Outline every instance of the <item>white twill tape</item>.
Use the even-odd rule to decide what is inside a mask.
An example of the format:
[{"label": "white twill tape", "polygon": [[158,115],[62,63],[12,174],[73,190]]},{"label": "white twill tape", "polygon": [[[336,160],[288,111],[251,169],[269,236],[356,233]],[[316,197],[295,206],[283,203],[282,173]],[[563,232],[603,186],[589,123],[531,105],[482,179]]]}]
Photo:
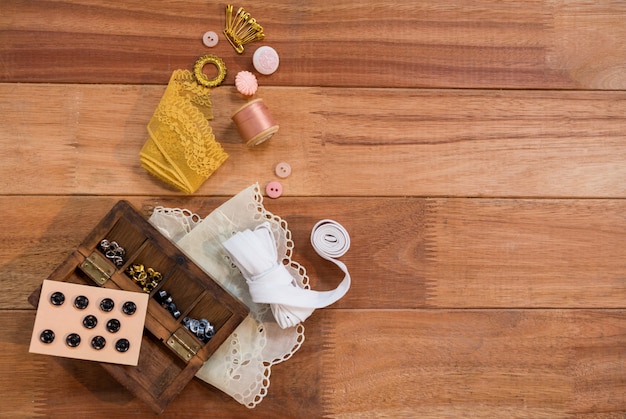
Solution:
[{"label": "white twill tape", "polygon": [[320,221],[313,227],[311,235],[311,244],[319,255],[325,258],[337,258],[342,256],[349,250],[350,244],[350,238],[348,233],[344,227],[333,220],[326,219]]},{"label": "white twill tape", "polygon": [[316,308],[322,308],[332,304],[344,296],[350,288],[351,280],[347,267],[344,263],[334,258],[344,255],[350,247],[350,239],[346,230],[337,222],[325,219],[317,223],[311,232],[311,243],[318,254],[323,258],[336,264],[344,273],[344,280],[332,291],[317,291],[300,288],[286,268],[277,258],[276,243],[269,224],[266,222],[258,226],[254,231],[248,230],[237,233],[222,244],[235,264],[239,268],[248,285],[252,300],[256,303],[270,304],[274,317],[281,328],[293,327],[308,318]]}]

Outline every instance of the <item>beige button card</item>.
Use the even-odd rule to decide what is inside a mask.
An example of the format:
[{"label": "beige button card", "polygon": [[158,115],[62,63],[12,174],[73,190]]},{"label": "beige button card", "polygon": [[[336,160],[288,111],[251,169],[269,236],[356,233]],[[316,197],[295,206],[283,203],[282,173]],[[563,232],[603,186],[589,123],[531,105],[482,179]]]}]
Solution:
[{"label": "beige button card", "polygon": [[147,293],[112,289],[50,280],[44,280],[32,334],[29,352],[56,356],[135,366],[138,362],[149,296]]}]

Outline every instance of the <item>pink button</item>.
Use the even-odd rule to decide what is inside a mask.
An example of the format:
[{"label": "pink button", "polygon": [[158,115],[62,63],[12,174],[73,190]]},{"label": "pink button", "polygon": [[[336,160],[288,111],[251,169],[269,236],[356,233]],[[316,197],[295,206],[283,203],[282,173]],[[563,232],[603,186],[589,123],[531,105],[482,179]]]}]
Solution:
[{"label": "pink button", "polygon": [[203,36],[203,42],[205,46],[209,47],[213,47],[217,45],[219,40],[217,33],[213,31],[207,31]]},{"label": "pink button", "polygon": [[291,168],[289,164],[285,162],[281,162],[280,164],[279,162],[275,168],[275,174],[280,178],[285,178],[289,176],[291,172]]},{"label": "pink button", "polygon": [[266,194],[271,198],[277,198],[281,196],[283,189],[282,185],[280,183],[276,181],[272,181],[267,184],[266,189]]},{"label": "pink button", "polygon": [[272,47],[266,46],[262,46],[256,50],[253,55],[253,64],[256,70],[260,73],[264,75],[269,75],[273,73],[278,69],[279,63],[279,58],[278,54]]}]

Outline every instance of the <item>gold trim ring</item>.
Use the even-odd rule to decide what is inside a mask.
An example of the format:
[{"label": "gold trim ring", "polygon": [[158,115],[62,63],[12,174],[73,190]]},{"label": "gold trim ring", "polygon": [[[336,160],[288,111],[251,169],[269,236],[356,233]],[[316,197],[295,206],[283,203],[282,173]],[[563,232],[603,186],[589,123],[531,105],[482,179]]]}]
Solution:
[{"label": "gold trim ring", "polygon": [[[202,85],[206,87],[216,87],[222,83],[226,75],[226,67],[224,61],[218,57],[214,55],[204,55],[197,60],[194,66],[194,75],[197,81]],[[209,79],[203,71],[203,67],[207,64],[212,64],[216,66],[218,74],[215,78]]]}]

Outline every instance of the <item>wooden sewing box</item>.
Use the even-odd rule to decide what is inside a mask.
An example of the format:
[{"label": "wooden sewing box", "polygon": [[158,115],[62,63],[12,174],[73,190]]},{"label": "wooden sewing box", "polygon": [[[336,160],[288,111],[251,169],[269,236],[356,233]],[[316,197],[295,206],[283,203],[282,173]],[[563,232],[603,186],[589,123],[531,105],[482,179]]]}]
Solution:
[{"label": "wooden sewing box", "polygon": [[[144,401],[157,413],[161,413],[172,400],[179,394],[205,362],[230,335],[248,314],[248,308],[224,289],[155,228],[135,209],[127,202],[122,200],[117,203],[84,240],[52,273],[47,279],[139,292],[143,292],[141,286],[126,273],[127,268],[133,264],[140,263],[151,267],[163,275],[161,282],[150,294],[137,367],[107,363],[100,363],[110,374],[136,396]],[[215,326],[215,335],[205,344],[181,324],[184,317],[208,319]],[[104,238],[110,241],[115,241],[127,251],[123,266],[117,267],[97,248]],[[181,314],[177,320],[155,297],[159,289],[166,289],[175,302]],[[38,305],[41,287],[30,294],[29,301],[34,307]]]}]

